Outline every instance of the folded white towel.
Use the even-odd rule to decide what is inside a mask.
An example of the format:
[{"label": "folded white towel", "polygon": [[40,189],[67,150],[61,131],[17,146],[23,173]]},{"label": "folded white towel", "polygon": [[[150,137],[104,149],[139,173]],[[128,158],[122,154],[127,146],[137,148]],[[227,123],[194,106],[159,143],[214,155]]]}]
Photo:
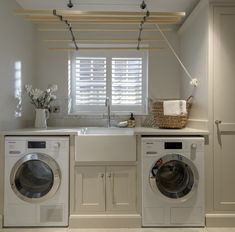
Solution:
[{"label": "folded white towel", "polygon": [[184,100],[167,100],[169,101],[164,101],[163,104],[164,111],[164,115],[173,116],[179,116],[187,114],[186,103],[186,101]]}]

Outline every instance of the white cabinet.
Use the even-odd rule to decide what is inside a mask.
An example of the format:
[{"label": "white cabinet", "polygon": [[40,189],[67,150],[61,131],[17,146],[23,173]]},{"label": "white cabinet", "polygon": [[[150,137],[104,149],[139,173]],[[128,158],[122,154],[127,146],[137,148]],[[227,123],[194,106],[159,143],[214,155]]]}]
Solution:
[{"label": "white cabinet", "polygon": [[75,212],[80,213],[86,213],[123,212],[134,212],[136,209],[136,166],[78,166],[76,167],[75,184]]},{"label": "white cabinet", "polygon": [[235,7],[229,6],[231,7],[215,7],[214,10],[214,49],[213,47],[214,55],[214,84],[213,88],[214,102],[214,210],[235,211],[235,183],[234,185],[235,169],[234,167],[235,163],[234,147],[235,141],[235,73],[235,67],[234,63],[235,57],[235,29],[234,25],[235,19]]},{"label": "white cabinet", "polygon": [[136,208],[136,170],[135,166],[112,166],[106,168],[106,211],[134,211]]},{"label": "white cabinet", "polygon": [[86,166],[82,167],[76,167],[75,172],[75,200],[74,198],[75,206],[75,211],[84,212],[101,212],[105,210],[105,167],[99,166]]}]

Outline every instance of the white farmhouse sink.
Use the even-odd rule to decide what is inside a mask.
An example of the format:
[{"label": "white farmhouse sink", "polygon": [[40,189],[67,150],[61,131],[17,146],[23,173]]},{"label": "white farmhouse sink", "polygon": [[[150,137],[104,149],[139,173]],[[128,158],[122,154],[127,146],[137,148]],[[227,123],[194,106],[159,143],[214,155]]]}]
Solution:
[{"label": "white farmhouse sink", "polygon": [[85,127],[87,128],[82,128],[79,132],[80,135],[134,135],[134,130],[130,128],[120,128],[112,127],[108,128],[102,127]]},{"label": "white farmhouse sink", "polygon": [[130,128],[113,128],[91,127],[82,128],[78,134],[75,139],[75,160],[81,162],[90,162],[103,161],[101,162],[110,161],[136,161],[136,137],[134,134],[134,130]]}]

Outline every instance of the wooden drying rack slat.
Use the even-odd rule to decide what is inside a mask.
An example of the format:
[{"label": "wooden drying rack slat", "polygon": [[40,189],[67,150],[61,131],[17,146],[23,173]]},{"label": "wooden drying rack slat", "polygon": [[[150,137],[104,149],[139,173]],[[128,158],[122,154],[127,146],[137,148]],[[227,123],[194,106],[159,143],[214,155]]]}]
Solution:
[{"label": "wooden drying rack slat", "polygon": [[[139,22],[126,22],[108,21],[91,21],[89,22],[72,22],[72,25],[91,25],[91,24],[95,25],[99,24],[106,25],[118,25],[122,24],[129,25],[139,25]],[[52,23],[56,25],[60,25],[62,23],[58,21],[45,21],[47,20],[34,21],[30,20],[32,23],[37,24],[52,24]],[[156,23],[160,25],[179,24],[176,22],[170,21],[167,21],[163,22],[147,22],[144,24],[149,25],[155,25]]]},{"label": "wooden drying rack slat", "polygon": [[[75,41],[78,43],[105,43],[109,42],[120,43],[120,42],[125,43],[136,43],[136,39],[79,39]],[[71,39],[45,39],[44,42],[51,42],[62,43],[71,42]],[[162,39],[151,39],[146,38],[142,39],[142,42],[156,42],[165,41]]]},{"label": "wooden drying rack slat", "polygon": [[[100,48],[102,47],[80,47],[78,51],[79,53],[79,50],[136,50],[136,47],[106,47]],[[55,51],[76,51],[76,49],[74,48],[69,48],[71,47],[67,48],[57,47],[52,47],[47,49],[50,49],[48,50]],[[160,50],[164,49],[164,47],[140,47],[139,50]]]},{"label": "wooden drying rack slat", "polygon": [[[94,11],[91,12],[87,11],[81,11],[61,10],[57,10],[58,15],[69,16],[81,16],[100,17],[126,17],[142,17],[146,14],[142,12],[131,12],[103,11],[96,12]],[[14,12],[19,15],[39,15],[48,16],[52,15],[52,10],[35,10],[19,9]],[[151,12],[151,17],[177,17],[175,16],[183,17],[185,16],[185,12]]]},{"label": "wooden drying rack slat", "polygon": [[[69,16],[63,15],[63,18],[69,20],[107,20],[126,20],[141,21],[142,19],[142,17],[120,17],[114,16],[110,17],[106,17],[98,16],[100,17],[82,16]],[[164,20],[178,20],[182,18],[179,16],[166,17],[158,16],[160,17],[155,17],[149,16],[148,20],[159,20],[157,21]],[[50,20],[56,18],[52,15],[48,16],[42,15],[27,15],[24,17],[31,19],[41,19],[41,18]]]},{"label": "wooden drying rack slat", "polygon": [[[80,24],[81,23],[97,23],[97,22],[105,24],[106,22],[107,24],[112,22],[113,23],[128,23],[133,24],[131,23],[139,24],[141,20],[131,19],[125,19],[127,18],[119,19],[112,19],[110,18],[109,20],[105,19],[77,19],[63,18],[71,23],[72,23],[76,22]],[[176,20],[172,19],[166,19],[156,20],[150,19],[145,23],[149,24],[152,23],[156,24],[156,23],[160,24],[158,23],[178,24],[176,23],[179,22],[179,19]],[[28,18],[28,17],[25,19],[36,23],[39,22],[59,22],[61,21],[55,18],[34,18]]]},{"label": "wooden drying rack slat", "polygon": [[[104,21],[104,22],[108,20],[113,21],[123,22],[124,21],[136,22],[140,23],[141,19],[142,18],[130,18],[124,17],[126,18],[111,17],[107,19],[108,18],[102,17],[98,17],[94,18],[90,17],[80,17],[82,18],[74,17],[62,17],[66,20],[71,21],[69,22],[84,21]],[[59,21],[59,20],[52,16],[42,17],[41,15],[40,17],[36,16],[27,16],[24,18],[35,21],[40,20],[57,21]],[[151,18],[151,16],[148,20],[148,21],[159,22],[164,21],[162,22],[169,21],[176,21],[176,22],[180,20],[180,17],[164,18]]]},{"label": "wooden drying rack slat", "polygon": [[[73,31],[76,32],[137,32],[140,30],[138,29],[119,29],[115,29],[109,28],[111,29],[104,28],[106,29],[98,28],[74,28],[73,26]],[[69,30],[66,28],[38,28],[38,31],[52,32],[66,32]],[[152,28],[153,29],[149,28],[150,29],[144,29],[145,32],[156,32],[156,29]],[[165,28],[161,30],[165,32],[173,31],[172,30],[171,28]]]},{"label": "wooden drying rack slat", "polygon": [[[114,11],[104,12],[94,12],[62,10],[56,10],[57,14],[62,16],[64,20],[66,20],[71,23],[88,24],[139,24],[145,15],[145,12],[118,12]],[[28,20],[32,21],[32,22],[37,24],[44,23],[60,23],[60,20],[54,16],[52,10],[32,10],[20,9],[16,10],[16,14],[24,16]],[[163,24],[175,24],[179,23],[181,19],[186,14],[183,12],[151,12],[146,24],[156,24],[154,23]]]}]

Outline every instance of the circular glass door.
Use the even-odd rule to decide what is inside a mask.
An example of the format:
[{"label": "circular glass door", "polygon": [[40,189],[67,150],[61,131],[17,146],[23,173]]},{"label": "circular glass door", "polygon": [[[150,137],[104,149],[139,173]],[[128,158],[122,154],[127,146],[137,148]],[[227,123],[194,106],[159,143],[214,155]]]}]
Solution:
[{"label": "circular glass door", "polygon": [[10,182],[13,190],[18,197],[23,200],[29,202],[40,202],[45,200],[49,198],[55,194],[59,187],[61,178],[61,175],[59,167],[55,160],[53,160],[49,155],[43,154],[34,153],[32,154],[28,154],[23,157],[15,164],[11,172]]},{"label": "circular glass door", "polygon": [[183,156],[176,154],[170,154],[172,155],[167,155],[163,157],[156,161],[152,168],[150,172],[150,184],[152,188],[155,192],[159,192],[165,197],[169,199],[184,199],[186,200],[194,193],[197,186],[199,177],[198,172],[195,166],[192,161]]}]

